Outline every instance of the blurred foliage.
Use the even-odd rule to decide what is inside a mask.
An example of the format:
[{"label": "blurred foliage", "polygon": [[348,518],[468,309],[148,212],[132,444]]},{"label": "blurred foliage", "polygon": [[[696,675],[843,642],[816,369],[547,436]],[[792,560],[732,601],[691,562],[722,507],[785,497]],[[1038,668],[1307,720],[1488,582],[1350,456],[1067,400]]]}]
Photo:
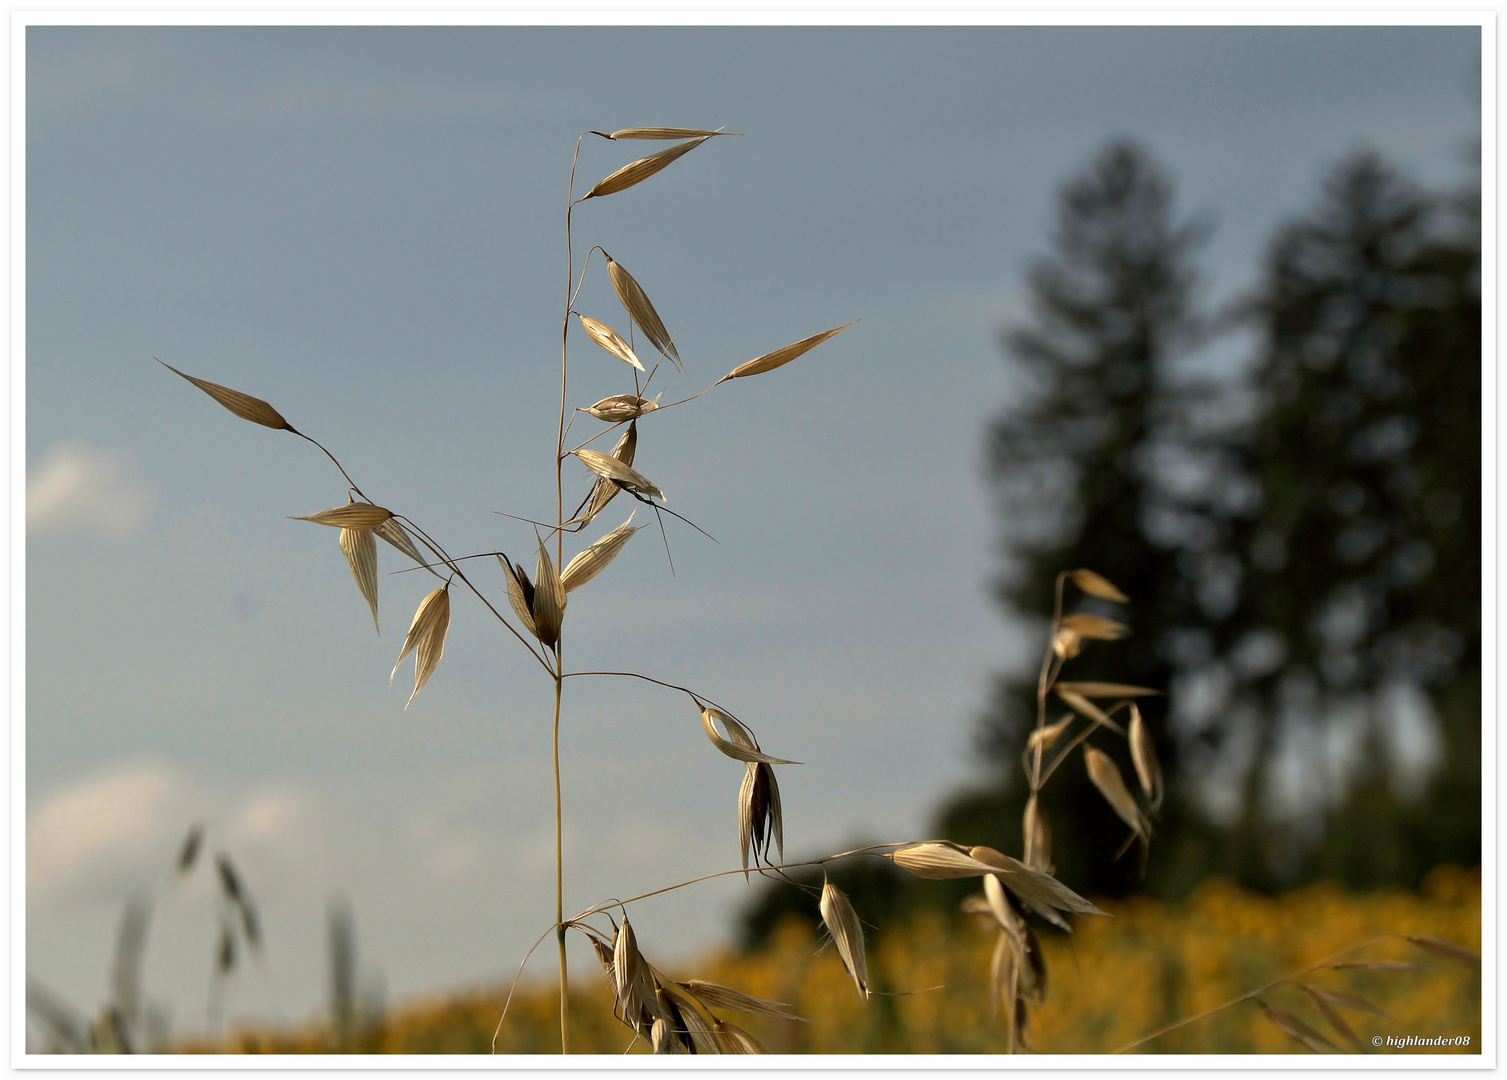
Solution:
[{"label": "blurred foliage", "polygon": [[[1113,918],[1081,917],[1075,935],[1042,935],[1050,981],[1047,1001],[1030,1016],[1032,1039],[1037,1053],[1103,1053],[1116,1050],[1165,1024],[1197,1014],[1379,935],[1429,935],[1480,950],[1480,873],[1441,867],[1428,876],[1421,894],[1390,888],[1356,896],[1332,884],[1313,885],[1269,898],[1214,878],[1180,901],[1165,903],[1145,898],[1103,902]],[[837,958],[798,913],[785,918],[754,951],[719,954],[685,968],[681,976],[720,982],[754,995],[792,1003],[809,1024],[742,1015],[732,1017],[775,1053],[998,1053],[1003,1047],[1003,1026],[988,1014],[987,975],[993,936],[959,913],[922,907],[876,938],[869,960],[876,988],[897,995],[861,1000]],[[1470,1047],[1383,1049],[1376,1053],[1480,1053],[1481,975],[1389,936],[1345,959],[1398,960],[1418,964],[1417,971],[1323,970],[1305,978],[1314,985],[1361,995],[1396,1019],[1351,1012],[1345,1018],[1367,1044],[1374,1035],[1470,1035]],[[490,1053],[506,987],[398,1009],[354,1049],[369,1053]],[[1253,1004],[1247,1003],[1178,1029],[1141,1049],[1161,1053],[1306,1053],[1269,1022]],[[558,1053],[558,990],[542,981],[523,984],[497,1037],[499,1053]],[[572,1043],[588,1053],[620,1055],[633,1035],[613,1019],[607,983],[595,972],[577,982],[572,1005]],[[337,1046],[333,1029],[326,1024],[296,1032],[242,1031],[221,1046],[183,1045],[183,1052],[324,1053]],[[1262,998],[1338,1040],[1299,988],[1285,985]],[[642,942],[652,958],[656,941]],[[629,1052],[648,1052],[642,1041]]]},{"label": "blurred foliage", "polygon": [[[1068,675],[1167,688],[1166,701],[1142,702],[1169,781],[1144,883],[1134,859],[1113,857],[1126,832],[1074,761],[1045,790],[1058,876],[1083,893],[1182,896],[1208,873],[1271,891],[1327,876],[1357,887],[1417,883],[1437,863],[1480,861],[1480,227],[1478,190],[1437,193],[1415,187],[1373,153],[1357,153],[1335,167],[1314,210],[1277,230],[1254,292],[1213,318],[1201,312],[1195,258],[1207,229],[1174,216],[1171,181],[1143,147],[1116,142],[1062,188],[1053,249],[1029,273],[1029,311],[1004,338],[1021,391],[995,422],[988,445],[1003,534],[998,595],[1008,612],[1032,622],[1051,614],[1055,574],[1080,565],[1103,573],[1134,600],[1129,609],[1089,604],[1134,626],[1130,640],[1089,648]],[[938,833],[1019,853],[1025,792],[1019,754],[1036,719],[1034,661],[1001,674],[980,738],[993,779],[947,800]],[[1443,745],[1431,776],[1409,776],[1406,759],[1425,757],[1430,734]],[[1408,746],[1395,737],[1399,702],[1426,736]],[[1242,365],[1209,365],[1210,349],[1245,352]],[[1128,773],[1124,745],[1101,741]]]}]

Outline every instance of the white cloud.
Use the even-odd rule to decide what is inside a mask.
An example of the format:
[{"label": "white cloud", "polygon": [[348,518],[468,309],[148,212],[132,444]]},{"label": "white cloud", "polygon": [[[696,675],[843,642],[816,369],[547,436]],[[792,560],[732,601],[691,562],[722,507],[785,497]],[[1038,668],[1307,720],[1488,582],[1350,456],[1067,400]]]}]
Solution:
[{"label": "white cloud", "polygon": [[34,811],[28,813],[26,850],[28,898],[87,877],[126,871],[165,836],[165,830],[178,829],[180,817],[168,812],[186,796],[184,781],[172,770],[159,763],[138,761],[113,766],[70,783],[48,794]]},{"label": "white cloud", "polygon": [[54,445],[28,477],[26,517],[29,532],[98,532],[119,539],[138,531],[155,494],[127,454],[118,450],[91,447],[78,441]]}]

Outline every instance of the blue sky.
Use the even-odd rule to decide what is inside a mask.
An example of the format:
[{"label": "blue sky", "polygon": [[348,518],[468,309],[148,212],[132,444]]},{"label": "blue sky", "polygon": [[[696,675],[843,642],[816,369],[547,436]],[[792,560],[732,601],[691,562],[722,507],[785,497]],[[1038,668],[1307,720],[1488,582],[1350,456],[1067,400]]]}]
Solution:
[{"label": "blue sky", "polygon": [[[1056,186],[1113,136],[1141,138],[1176,177],[1180,213],[1211,213],[1218,227],[1202,261],[1211,305],[1250,285],[1272,227],[1312,204],[1325,171],[1350,149],[1371,144],[1425,183],[1457,183],[1479,125],[1477,28],[764,28],[29,28],[26,42],[27,971],[84,1006],[103,999],[114,921],[132,889],[158,897],[146,981],[183,1031],[203,1026],[213,907],[203,883],[167,888],[173,845],[198,820],[242,866],[267,921],[267,964],[230,987],[229,1014],[298,1018],[322,1000],[326,898],[351,897],[365,962],[395,998],[503,977],[553,917],[547,680],[477,604],[458,597],[444,662],[406,713],[408,669],[386,681],[424,582],[382,551],[380,638],[328,529],[286,519],[344,501],[345,483],[307,443],[238,421],[150,358],[264,398],[336,453],[366,491],[462,551],[527,551],[532,534],[493,511],[542,518],[553,511],[552,449],[563,303],[565,182],[577,133],[642,124],[723,127],[746,135],[712,140],[638,188],[576,208],[576,256],[600,243],[647,287],[688,363],[667,394],[698,390],[744,359],[855,318],[863,321],[784,370],[731,384],[642,428],[638,464],[717,544],[669,521],[673,576],[656,529],[645,530],[568,608],[568,664],[634,670],[697,688],[737,710],[771,752],[808,763],[780,772],[790,853],[821,853],[856,839],[919,836],[943,792],[977,775],[969,741],[993,671],[1029,661],[1040,645],[989,600],[998,542],[981,467],[984,425],[1016,392],[996,341],[1022,309],[1024,268],[1050,239]],[[567,908],[736,865],[737,765],[714,752],[685,699],[643,685],[577,679],[564,705]],[[646,950],[681,957],[722,938],[747,890],[732,879],[671,895],[634,918]],[[626,390],[623,367],[572,331],[572,405]],[[577,174],[588,185],[648,147],[589,140]],[[597,263],[579,310],[627,328]],[[589,485],[570,461],[567,493]]]}]

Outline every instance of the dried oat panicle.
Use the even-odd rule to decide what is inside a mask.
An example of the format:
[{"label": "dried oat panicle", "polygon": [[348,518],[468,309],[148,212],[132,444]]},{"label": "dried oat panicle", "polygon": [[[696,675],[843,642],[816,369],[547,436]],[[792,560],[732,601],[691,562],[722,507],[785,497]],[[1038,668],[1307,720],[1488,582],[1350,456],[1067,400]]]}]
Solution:
[{"label": "dried oat panicle", "polygon": [[1163,799],[1163,774],[1150,736],[1139,709],[1132,702],[1131,709],[1131,718],[1128,728],[1128,737],[1133,765],[1151,811],[1159,809]]},{"label": "dried oat panicle", "polygon": [[650,400],[635,394],[622,394],[610,396],[600,400],[585,409],[592,416],[605,422],[619,423],[635,419],[644,414],[658,409],[661,394]]},{"label": "dried oat panicle", "polygon": [[397,662],[394,666],[390,681],[408,654],[416,649],[414,690],[405,706],[405,710],[432,674],[442,656],[450,619],[450,607],[447,584],[426,595],[416,611]]},{"label": "dried oat panicle", "polygon": [[1105,915],[1103,911],[1048,874],[986,846],[975,846],[968,852],[972,859],[985,865],[988,870],[999,875],[1004,885],[1034,911],[1041,913],[1040,908],[1053,909],[1074,913]]},{"label": "dried oat panicle", "polygon": [[666,149],[632,162],[599,181],[581,198],[586,199],[618,193],[639,183],[660,171],[691,150],[713,136],[703,135],[691,138]]},{"label": "dried oat panicle", "polygon": [[1085,745],[1083,751],[1088,774],[1092,782],[1115,812],[1135,833],[1144,842],[1149,842],[1151,826],[1127,788],[1118,766],[1106,754],[1091,746]]},{"label": "dried oat panicle", "polygon": [[1286,1011],[1269,1006],[1258,998],[1253,1000],[1270,1022],[1290,1038],[1317,1053],[1329,1053],[1338,1052],[1338,1047],[1308,1025]]},{"label": "dried oat panicle", "polygon": [[1075,693],[1086,698],[1129,698],[1147,696],[1164,696],[1162,691],[1133,685],[1116,683],[1091,681],[1072,681],[1060,680],[1053,683],[1052,688],[1060,693]]},{"label": "dried oat panicle", "polygon": [[533,601],[535,589],[522,567],[513,565],[503,553],[496,556],[503,571],[507,585],[510,604],[515,614],[530,634],[537,638],[539,634],[533,616]]},{"label": "dried oat panicle", "polygon": [[711,130],[674,127],[633,127],[619,130],[608,134],[608,138],[614,140],[671,140],[704,137],[708,138],[724,134],[742,134],[740,133],[725,133],[721,129]]},{"label": "dried oat panicle", "polygon": [[646,370],[626,341],[610,326],[597,320],[578,314],[578,318],[583,328],[595,343],[610,354],[642,372]]},{"label": "dried oat panicle", "polygon": [[714,1024],[714,1030],[721,1040],[726,1054],[768,1054],[767,1050],[751,1035],[747,1031],[728,1021],[717,1019]]},{"label": "dried oat panicle", "polygon": [[856,913],[846,895],[825,877],[820,904],[820,912],[825,926],[843,963],[854,981],[860,995],[866,999],[870,997],[863,932]]},{"label": "dried oat panicle", "polygon": [[717,382],[765,373],[790,362],[854,324],[855,321],[812,336],[741,364]]},{"label": "dried oat panicle", "polygon": [[391,519],[393,515],[390,510],[368,503],[352,501],[345,505],[317,512],[313,514],[292,517],[291,520],[303,520],[332,527],[358,529],[374,529]]},{"label": "dried oat panicle", "polygon": [[532,604],[533,621],[536,635],[546,647],[553,647],[558,641],[566,605],[566,593],[544,541],[539,542]]},{"label": "dried oat panicle", "polygon": [[929,842],[903,847],[888,855],[898,866],[923,879],[935,880],[985,875],[995,872],[995,868],[983,863],[947,844]]},{"label": "dried oat panicle", "polygon": [[676,348],[659,315],[643,289],[628,271],[604,252],[610,282],[620,302],[634,323],[657,350],[670,359],[683,374],[684,369]]},{"label": "dried oat panicle", "polygon": [[677,984],[708,1008],[721,1008],[786,1019],[799,1020],[803,1019],[794,1014],[792,1005],[754,997],[722,985],[695,979],[691,979]]},{"label": "dried oat panicle", "polygon": [[377,594],[377,569],[374,530],[367,528],[355,529],[342,527],[339,538],[340,549],[346,558],[358,588],[369,605],[375,626],[379,633]]},{"label": "dried oat panicle", "polygon": [[739,797],[739,843],[743,869],[747,871],[751,852],[756,866],[762,856],[765,863],[769,863],[768,852],[772,840],[783,859],[782,813],[779,791],[773,770],[769,765],[761,762],[748,762]]},{"label": "dried oat panicle", "polygon": [[427,561],[423,558],[402,526],[395,518],[391,518],[375,527],[373,531],[376,535],[420,565],[427,565]]},{"label": "dried oat panicle", "polygon": [[285,430],[296,433],[294,428],[267,402],[227,387],[191,376],[162,361],[158,360],[163,366],[196,386],[232,413],[245,420],[277,430]]},{"label": "dried oat panicle", "polygon": [[648,479],[617,458],[585,447],[570,451],[597,475],[619,486],[647,497],[657,498],[667,503],[664,493]]},{"label": "dried oat panicle", "polygon": [[1111,641],[1121,639],[1129,635],[1130,629],[1124,624],[1101,616],[1085,613],[1075,613],[1064,616],[1060,621],[1059,626],[1072,631],[1082,638]]},{"label": "dried oat panicle", "polygon": [[[703,707],[701,713],[704,729],[709,739],[718,750],[727,756],[743,762],[762,763],[766,765],[785,764],[800,764],[793,761],[773,757],[763,753],[759,748],[756,740],[749,729],[739,721],[724,712],[713,708]],[[717,731],[715,721],[721,721],[729,735],[724,739]]]},{"label": "dried oat panicle", "polygon": [[568,593],[588,583],[606,567],[635,533],[646,526],[631,527],[632,513],[622,525],[597,540],[570,560],[560,577],[564,590]]},{"label": "dried oat panicle", "polygon": [[1037,795],[1033,793],[1028,799],[1023,816],[1024,852],[1024,862],[1029,866],[1048,874],[1052,873],[1051,856],[1051,833],[1048,819]]},{"label": "dried oat panicle", "polygon": [[[603,476],[598,475],[588,496],[574,520],[584,525],[589,524],[620,490],[619,484]],[[637,440],[636,420],[630,422],[627,430],[614,445],[611,456],[627,466],[632,466],[635,457]]]},{"label": "dried oat panicle", "polygon": [[1122,603],[1130,603],[1130,598],[1105,578],[1092,570],[1078,569],[1068,573],[1068,577],[1083,592],[1094,597]]}]

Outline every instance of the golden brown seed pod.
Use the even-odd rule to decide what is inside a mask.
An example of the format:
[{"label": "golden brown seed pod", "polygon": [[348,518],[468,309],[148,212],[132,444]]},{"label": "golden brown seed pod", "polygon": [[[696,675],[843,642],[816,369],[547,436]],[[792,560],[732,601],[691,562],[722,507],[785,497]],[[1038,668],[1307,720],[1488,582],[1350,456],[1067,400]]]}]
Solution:
[{"label": "golden brown seed pod", "polygon": [[1083,750],[1089,778],[1117,815],[1144,841],[1150,840],[1150,824],[1125,785],[1119,768],[1107,755],[1091,746],[1085,745]]},{"label": "golden brown seed pod", "polygon": [[417,609],[407,634],[401,653],[390,677],[390,681],[408,654],[416,649],[414,690],[405,706],[405,710],[432,674],[442,656],[450,619],[450,609],[447,584],[427,595]]},{"label": "golden brown seed pod", "polygon": [[1143,791],[1153,812],[1160,808],[1163,797],[1163,776],[1152,741],[1139,709],[1132,702],[1128,738],[1133,764]]},{"label": "golden brown seed pod", "polygon": [[640,371],[645,371],[644,367],[626,341],[610,326],[602,322],[582,315],[577,316],[583,328],[595,343],[610,354]]},{"label": "golden brown seed pod", "polygon": [[345,556],[359,590],[369,605],[375,626],[380,634],[377,610],[377,569],[374,533],[373,529],[356,529],[344,528],[340,530],[339,542],[341,550]]},{"label": "golden brown seed pod", "polygon": [[1084,613],[1074,613],[1063,617],[1059,624],[1062,628],[1070,630],[1083,638],[1102,640],[1118,640],[1129,635],[1130,629],[1125,624],[1096,615]]},{"label": "golden brown seed pod", "polygon": [[1094,571],[1086,569],[1078,569],[1070,572],[1068,576],[1079,589],[1088,595],[1121,603],[1129,603],[1130,599],[1108,580]]},{"label": "golden brown seed pod", "polygon": [[606,256],[609,279],[617,296],[633,322],[659,351],[671,359],[679,370],[684,371],[678,352],[659,315],[643,289],[627,270],[609,256]]},{"label": "golden brown seed pod", "polygon": [[351,502],[345,505],[320,511],[313,514],[293,517],[292,520],[303,520],[332,527],[356,529],[374,529],[389,520],[393,516],[390,510],[367,503],[359,502]]},{"label": "golden brown seed pod", "polygon": [[263,426],[278,430],[295,431],[274,407],[265,401],[224,386],[191,376],[159,360],[164,367],[190,382],[238,417]]},{"label": "golden brown seed pod", "polygon": [[870,998],[864,942],[862,928],[855,911],[845,894],[825,878],[820,904],[820,910],[823,922],[846,969],[852,977],[860,995],[866,999]]},{"label": "golden brown seed pod", "polygon": [[851,322],[842,326],[812,336],[763,355],[740,365],[717,382],[764,373],[787,364],[855,323]]},{"label": "golden brown seed pod", "polygon": [[601,197],[620,192],[639,183],[660,171],[686,153],[695,148],[712,136],[698,136],[630,163],[597,182],[582,199]]},{"label": "golden brown seed pod", "polygon": [[643,414],[659,409],[660,394],[653,399],[646,399],[636,394],[621,394],[611,396],[600,400],[584,410],[597,419],[611,423],[619,423],[635,419]]}]

